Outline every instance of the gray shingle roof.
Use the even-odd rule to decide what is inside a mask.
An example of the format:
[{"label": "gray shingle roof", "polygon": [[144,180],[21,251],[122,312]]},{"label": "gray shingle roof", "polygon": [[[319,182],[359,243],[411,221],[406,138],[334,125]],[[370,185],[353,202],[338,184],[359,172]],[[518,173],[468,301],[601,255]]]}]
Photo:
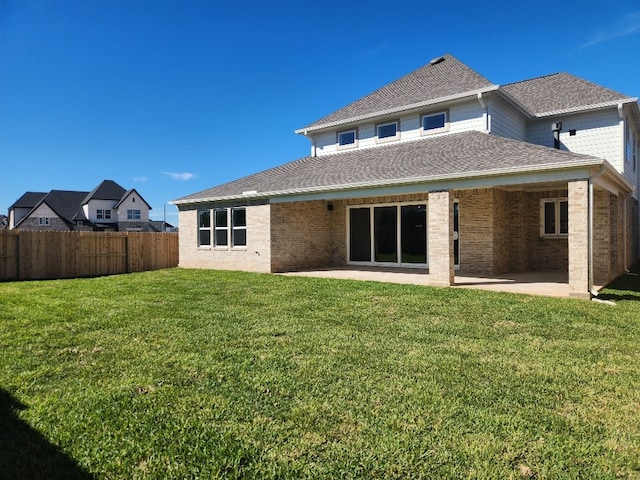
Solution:
[{"label": "gray shingle roof", "polygon": [[335,188],[336,190],[367,184],[388,185],[448,177],[476,175],[480,172],[487,175],[495,174],[511,169],[534,170],[538,168],[561,168],[572,162],[599,164],[602,160],[589,156],[549,148],[474,131],[460,133],[352,151],[315,157],[307,157],[249,176],[178,199],[177,204],[224,198],[243,198],[242,192],[254,191],[267,197],[298,190],[310,192]]},{"label": "gray shingle roof", "polygon": [[126,191],[122,186],[111,180],[104,180],[92,191],[88,193],[81,203],[86,205],[91,200],[119,200],[122,198]]},{"label": "gray shingle roof", "polygon": [[340,123],[378,113],[391,110],[399,110],[405,107],[476,91],[497,86],[449,54],[445,54],[440,62],[434,64],[430,63],[416,70],[356,101],[310,124],[305,128],[313,128]]},{"label": "gray shingle roof", "polygon": [[86,220],[82,206],[82,202],[88,192],[51,190],[42,201],[42,203],[46,203],[61,218],[69,222],[74,222],[78,220]]},{"label": "gray shingle roof", "polygon": [[578,110],[585,107],[627,100],[631,98],[625,95],[566,73],[558,73],[551,75],[545,76],[501,86],[500,89],[507,93],[533,114],[539,116],[556,112]]},{"label": "gray shingle roof", "polygon": [[9,207],[9,211],[15,208],[32,208],[40,202],[47,194],[46,192],[26,192],[13,204]]}]

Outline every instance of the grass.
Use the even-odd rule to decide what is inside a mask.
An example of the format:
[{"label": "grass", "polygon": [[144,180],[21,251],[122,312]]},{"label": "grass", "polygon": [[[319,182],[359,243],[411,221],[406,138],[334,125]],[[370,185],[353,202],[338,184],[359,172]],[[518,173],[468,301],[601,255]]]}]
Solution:
[{"label": "grass", "polygon": [[467,290],[241,273],[175,269],[102,278],[0,284],[0,478],[513,478],[640,478],[640,275],[629,275],[602,294],[618,305]]}]

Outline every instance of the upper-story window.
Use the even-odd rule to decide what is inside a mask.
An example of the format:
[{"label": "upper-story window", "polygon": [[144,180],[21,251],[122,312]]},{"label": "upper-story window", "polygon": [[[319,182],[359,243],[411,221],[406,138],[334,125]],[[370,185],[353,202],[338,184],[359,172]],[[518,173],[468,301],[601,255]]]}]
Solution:
[{"label": "upper-story window", "polygon": [[357,129],[352,130],[344,131],[337,133],[337,138],[338,148],[347,148],[356,147],[358,138],[357,135]]},{"label": "upper-story window", "polygon": [[48,225],[50,224],[50,220],[49,217],[39,217],[39,225]]},{"label": "upper-story window", "polygon": [[393,121],[391,122],[383,123],[376,125],[377,139],[375,139],[379,142],[383,142],[395,140],[399,138],[399,121]]},{"label": "upper-story window", "polygon": [[130,220],[140,220],[141,218],[141,211],[137,209],[131,209],[127,210],[127,219]]},{"label": "upper-story window", "polygon": [[99,220],[106,220],[111,219],[111,209],[97,209],[96,218]]},{"label": "upper-story window", "polygon": [[430,134],[444,132],[448,130],[448,115],[447,111],[425,114],[422,117],[422,134]]}]

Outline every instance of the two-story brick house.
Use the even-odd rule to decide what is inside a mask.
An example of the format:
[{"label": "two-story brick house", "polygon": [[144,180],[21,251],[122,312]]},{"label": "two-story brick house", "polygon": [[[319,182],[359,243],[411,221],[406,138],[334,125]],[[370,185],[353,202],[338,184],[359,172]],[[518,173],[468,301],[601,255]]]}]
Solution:
[{"label": "two-story brick house", "polygon": [[92,192],[51,190],[47,193],[41,192],[25,192],[9,209],[9,228],[16,228],[26,230],[74,231],[156,231],[152,228],[149,218],[150,206],[135,189],[127,190],[112,180],[103,180]]},{"label": "two-story brick house", "polygon": [[180,211],[180,266],[274,272],[347,265],[427,267],[432,285],[453,285],[455,274],[494,274],[530,271],[567,271],[570,293],[576,297],[589,297],[593,284],[604,284],[622,273],[638,258],[638,141],[640,130],[638,100],[565,73],[556,74],[501,86],[492,83],[448,54],[296,132],[311,140],[310,156],[173,201]]}]

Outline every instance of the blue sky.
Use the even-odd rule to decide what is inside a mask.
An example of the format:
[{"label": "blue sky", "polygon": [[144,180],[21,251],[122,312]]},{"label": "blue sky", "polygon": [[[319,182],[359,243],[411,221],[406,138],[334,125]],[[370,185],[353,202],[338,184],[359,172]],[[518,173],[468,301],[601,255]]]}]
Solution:
[{"label": "blue sky", "polygon": [[[292,132],[427,63],[432,58],[448,52],[498,85],[564,71],[635,97],[640,95],[640,4],[637,0],[562,2],[429,2],[335,1],[313,2],[271,1],[125,0],[0,0],[0,214],[26,191],[91,190],[103,179],[113,179],[126,188],[135,188],[153,206],[152,218],[161,219],[166,202],[309,154],[309,141]],[[177,223],[176,207],[167,204],[167,221]]]}]

